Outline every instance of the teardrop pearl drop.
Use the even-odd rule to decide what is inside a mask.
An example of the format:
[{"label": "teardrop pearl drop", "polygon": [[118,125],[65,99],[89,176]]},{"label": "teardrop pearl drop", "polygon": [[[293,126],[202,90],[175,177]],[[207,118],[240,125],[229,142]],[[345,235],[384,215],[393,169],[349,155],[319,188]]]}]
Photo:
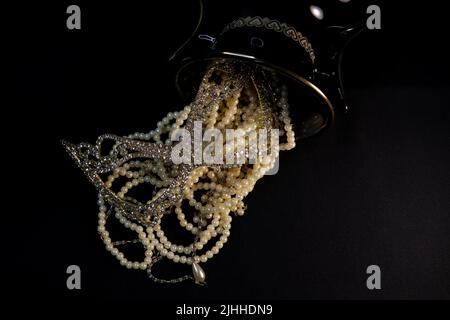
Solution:
[{"label": "teardrop pearl drop", "polygon": [[206,275],[205,271],[201,268],[199,264],[194,262],[192,265],[192,269],[195,282],[198,284],[204,284],[205,282]]}]

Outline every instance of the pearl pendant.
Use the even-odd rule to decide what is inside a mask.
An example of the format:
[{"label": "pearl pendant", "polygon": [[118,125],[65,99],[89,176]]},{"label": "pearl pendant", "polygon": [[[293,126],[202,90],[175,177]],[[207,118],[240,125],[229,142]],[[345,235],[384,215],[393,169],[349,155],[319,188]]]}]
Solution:
[{"label": "pearl pendant", "polygon": [[192,269],[195,282],[195,283],[200,284],[205,284],[206,273],[205,272],[200,266],[199,264],[194,262],[192,265]]}]

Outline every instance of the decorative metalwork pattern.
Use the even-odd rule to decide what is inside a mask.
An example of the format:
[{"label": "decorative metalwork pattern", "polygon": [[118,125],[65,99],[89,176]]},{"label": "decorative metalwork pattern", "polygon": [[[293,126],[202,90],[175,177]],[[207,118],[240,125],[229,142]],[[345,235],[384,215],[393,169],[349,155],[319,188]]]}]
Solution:
[{"label": "decorative metalwork pattern", "polygon": [[260,27],[277,32],[281,33],[290,38],[294,41],[298,43],[308,54],[310,58],[313,63],[315,62],[315,53],[310,42],[301,32],[297,31],[294,27],[290,26],[285,23],[282,23],[277,20],[273,20],[267,17],[262,18],[261,16],[250,17],[240,18],[230,23],[222,30],[221,34],[223,34],[230,30],[243,27]]},{"label": "decorative metalwork pattern", "polygon": [[[98,191],[98,232],[107,250],[126,268],[146,270],[151,279],[160,283],[176,283],[191,279],[198,284],[205,284],[206,273],[200,264],[205,263],[220,251],[230,235],[232,215],[243,216],[245,209],[244,198],[250,193],[258,180],[275,165],[279,150],[289,150],[295,147],[295,136],[289,115],[286,87],[279,83],[276,77],[257,67],[234,61],[223,60],[212,63],[206,71],[195,99],[180,112],[170,113],[157,124],[157,128],[147,133],[135,133],[125,137],[109,134],[101,135],[94,144],[85,143],[75,144],[63,141],[64,147]],[[245,145],[250,143],[250,138],[234,142],[227,148],[234,159],[243,155],[244,161],[209,163],[202,160],[206,141],[201,133],[196,142],[196,127],[199,123],[201,130],[213,129],[220,134],[235,129],[244,132],[273,130],[274,135],[285,138],[285,143],[278,145],[278,139],[267,144],[268,149],[276,145],[269,153],[258,149],[259,157],[250,162],[250,147],[245,151]],[[192,274],[172,279],[158,278],[153,272],[152,267],[163,258],[191,266]],[[194,238],[189,246],[171,243],[164,232],[163,216],[176,215],[180,226],[191,234]],[[113,241],[107,220],[114,219],[127,229],[136,233],[137,239]],[[177,153],[176,133],[183,129],[189,138],[186,144],[193,153],[182,151],[186,157],[185,162],[175,161],[173,152]],[[141,243],[145,256],[143,261],[131,261],[119,249],[122,245]],[[192,220],[185,215],[187,205],[192,211]],[[135,188],[143,185],[145,189],[141,195]],[[210,247],[205,247],[207,243],[215,243]],[[222,139],[219,146],[224,147]]]}]

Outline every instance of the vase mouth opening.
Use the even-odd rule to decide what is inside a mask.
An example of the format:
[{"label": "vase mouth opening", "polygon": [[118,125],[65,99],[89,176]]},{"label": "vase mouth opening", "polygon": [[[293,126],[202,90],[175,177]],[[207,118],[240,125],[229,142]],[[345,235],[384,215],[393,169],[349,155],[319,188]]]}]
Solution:
[{"label": "vase mouth opening", "polygon": [[334,123],[334,109],[330,100],[321,89],[311,82],[308,78],[288,69],[250,55],[224,51],[195,57],[186,57],[181,60],[175,71],[175,85],[178,92],[181,97],[186,103],[190,103],[194,99],[203,76],[211,63],[218,61],[234,60],[247,65],[254,65],[271,74],[275,75],[288,90],[288,101],[295,131],[298,138],[307,138],[317,134]]}]

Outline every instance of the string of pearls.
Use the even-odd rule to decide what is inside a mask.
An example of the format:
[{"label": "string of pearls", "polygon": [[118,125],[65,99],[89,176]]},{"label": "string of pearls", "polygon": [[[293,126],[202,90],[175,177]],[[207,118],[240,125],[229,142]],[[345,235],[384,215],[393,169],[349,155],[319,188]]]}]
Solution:
[{"label": "string of pearls", "polygon": [[[137,234],[137,241],[144,245],[145,257],[143,261],[129,261],[117,247],[123,242],[113,242],[105,226],[109,213],[105,203],[99,195],[98,231],[108,251],[119,260],[120,264],[130,269],[150,270],[151,265],[163,257],[177,263],[192,265],[194,278],[197,283],[203,283],[206,275],[200,264],[208,261],[222,249],[230,237],[232,214],[242,216],[246,208],[243,200],[253,189],[256,183],[275,163],[276,155],[272,154],[262,158],[257,158],[255,163],[251,164],[247,162],[240,166],[228,167],[216,167],[200,166],[193,169],[183,190],[183,199],[174,204],[173,211],[177,217],[180,226],[192,234],[195,239],[191,244],[186,246],[173,243],[166,236],[161,226],[162,218],[156,225],[144,227],[126,219],[118,209],[111,208],[116,219],[123,225]],[[222,131],[229,129],[241,129],[247,132],[264,128],[269,129],[280,127],[280,137],[285,137],[285,142],[279,145],[279,150],[289,150],[295,147],[295,135],[292,127],[287,100],[287,90],[283,88],[275,107],[268,106],[258,99],[257,91],[251,87],[247,87],[231,97],[212,106],[206,118],[205,128],[217,128]],[[123,199],[132,200],[128,195],[130,190],[142,184],[151,184],[155,191],[168,186],[178,172],[176,164],[169,167],[161,162],[150,160],[143,161],[137,160],[125,164],[115,169],[106,179],[105,186],[111,189],[116,186],[118,180],[123,181],[116,196]],[[134,133],[128,138],[171,144],[170,136],[174,131],[183,127],[191,112],[193,106],[189,105],[179,112],[171,112],[157,124],[156,129],[147,133]],[[192,219],[188,219],[183,209],[183,203],[187,203],[194,213]],[[167,133],[167,139],[162,138]]]}]

